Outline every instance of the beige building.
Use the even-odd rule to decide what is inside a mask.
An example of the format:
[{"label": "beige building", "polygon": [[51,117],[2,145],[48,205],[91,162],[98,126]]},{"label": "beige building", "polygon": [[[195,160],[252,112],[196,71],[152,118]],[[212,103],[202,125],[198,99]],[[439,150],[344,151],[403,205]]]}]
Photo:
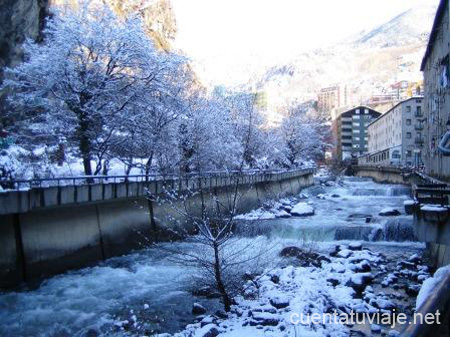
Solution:
[{"label": "beige building", "polygon": [[325,88],[321,89],[318,95],[318,110],[321,112],[330,112],[334,109],[337,109],[349,105],[348,91],[347,86],[341,85],[335,85]]},{"label": "beige building", "polygon": [[417,96],[405,100],[399,103],[368,125],[368,153],[359,159],[359,162],[364,165],[399,166],[411,166],[420,167],[423,163],[422,159],[423,135],[423,114],[422,110],[423,100],[423,96]]},{"label": "beige building", "polygon": [[424,125],[424,153],[425,173],[450,182],[450,156],[446,156],[444,152],[438,148],[439,144],[448,133],[450,128],[450,50],[449,5],[448,0],[441,0],[437,12],[426,51],[421,65],[421,69],[424,74],[424,90],[425,94],[424,111],[425,124]]}]

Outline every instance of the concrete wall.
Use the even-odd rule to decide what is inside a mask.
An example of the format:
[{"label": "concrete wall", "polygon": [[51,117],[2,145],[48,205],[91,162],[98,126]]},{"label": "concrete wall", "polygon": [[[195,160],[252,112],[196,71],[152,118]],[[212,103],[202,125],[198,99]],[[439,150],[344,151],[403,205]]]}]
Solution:
[{"label": "concrete wall", "polygon": [[400,169],[393,168],[379,167],[381,168],[373,167],[353,167],[354,174],[359,177],[366,177],[371,178],[375,181],[380,183],[403,184],[407,184],[407,185],[411,184],[414,178],[411,174],[407,173],[403,173]]},{"label": "concrete wall", "polygon": [[427,249],[430,255],[437,267],[441,267],[450,264],[450,211],[444,212],[440,212],[424,211],[417,207],[414,212],[414,228],[416,235],[420,241],[427,243]]},{"label": "concrete wall", "polygon": [[[185,203],[179,198],[171,203],[147,200],[142,184],[131,183],[126,185],[85,186],[43,189],[26,192],[26,203],[21,202],[24,198],[21,192],[13,194],[14,205],[3,204],[3,211],[14,209],[22,211],[0,215],[0,287],[14,286],[23,281],[27,281],[59,273],[69,269],[79,268],[103,259],[123,254],[149,245],[153,242],[176,238],[175,232],[193,232],[191,227],[184,216],[178,212],[185,206],[194,213],[200,211],[202,202],[200,195],[189,195]],[[209,195],[217,196],[224,204],[231,203],[237,185],[238,191],[238,212],[243,213],[260,206],[264,201],[299,193],[302,188],[313,184],[312,171],[264,175],[237,178],[224,177],[208,178],[201,181],[184,181],[154,182],[149,187],[155,197],[162,197],[163,184],[169,190],[186,195],[188,186],[194,190],[200,185],[206,191],[204,201],[210,204],[212,200]],[[11,200],[8,195],[3,194],[4,200]]]}]

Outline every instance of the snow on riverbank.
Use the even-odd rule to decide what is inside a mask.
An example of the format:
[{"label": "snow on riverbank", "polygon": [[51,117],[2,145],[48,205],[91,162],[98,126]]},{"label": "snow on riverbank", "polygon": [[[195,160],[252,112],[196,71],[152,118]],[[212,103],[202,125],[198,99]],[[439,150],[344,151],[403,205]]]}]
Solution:
[{"label": "snow on riverbank", "polygon": [[432,278],[425,280],[417,296],[416,303],[416,309],[418,310],[423,305],[425,301],[436,288],[444,278],[450,274],[450,265],[443,267],[439,268],[435,273]]},{"label": "snow on riverbank", "polygon": [[[220,319],[214,315],[199,316],[200,322],[186,326],[185,330],[174,335],[178,337],[195,336],[201,337],[219,335],[231,337],[244,336],[348,336],[352,327],[328,320],[327,313],[348,314],[352,312],[370,314],[379,312],[386,313],[401,309],[395,301],[400,292],[392,296],[386,292],[375,290],[374,281],[381,274],[386,274],[386,266],[388,262],[385,256],[353,243],[349,246],[339,245],[330,257],[318,256],[320,267],[311,266],[303,267],[292,265],[267,271],[262,277],[248,281],[245,295],[237,299],[237,303],[226,319]],[[404,279],[412,276],[408,271],[425,269],[417,255],[413,255],[408,261],[402,261],[398,264],[395,274]],[[313,324],[308,318],[319,317],[320,324]],[[383,328],[386,334],[389,329]],[[297,250],[292,248],[292,253]]]}]

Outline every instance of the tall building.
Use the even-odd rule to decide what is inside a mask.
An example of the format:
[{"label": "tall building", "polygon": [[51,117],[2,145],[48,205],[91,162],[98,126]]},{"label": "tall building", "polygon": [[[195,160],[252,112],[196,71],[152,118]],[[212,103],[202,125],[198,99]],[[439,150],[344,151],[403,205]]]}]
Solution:
[{"label": "tall building", "polygon": [[423,131],[423,114],[422,109],[423,101],[423,97],[419,96],[407,99],[397,104],[388,111],[368,125],[368,153],[359,159],[359,163],[366,165],[397,166],[414,166],[419,167],[422,165]]},{"label": "tall building", "polygon": [[334,158],[338,160],[344,160],[364,154],[368,151],[368,145],[367,128],[370,123],[381,115],[381,113],[366,106],[359,106],[344,112],[335,119],[332,124],[333,135],[336,144],[334,154]]},{"label": "tall building", "polygon": [[424,138],[425,142],[423,154],[423,158],[425,166],[425,172],[440,179],[450,181],[450,156],[445,156],[444,151],[438,149],[439,144],[443,138],[450,130],[450,51],[449,8],[448,0],[441,0],[439,4],[426,51],[421,66],[424,76],[424,91],[425,95],[424,102]]},{"label": "tall building", "polygon": [[318,95],[318,110],[321,112],[330,112],[334,109],[337,109],[344,106],[348,106],[348,91],[347,86],[336,85],[325,88],[321,89]]}]

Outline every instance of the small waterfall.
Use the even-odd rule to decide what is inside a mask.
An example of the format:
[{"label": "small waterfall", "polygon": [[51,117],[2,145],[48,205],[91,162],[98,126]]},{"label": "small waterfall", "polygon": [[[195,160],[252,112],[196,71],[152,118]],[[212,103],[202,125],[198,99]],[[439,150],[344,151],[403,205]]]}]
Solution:
[{"label": "small waterfall", "polygon": [[341,226],[336,228],[334,240],[348,240],[367,241],[371,241],[371,235],[374,229],[373,227],[369,226]]},{"label": "small waterfall", "polygon": [[417,241],[417,238],[414,232],[414,227],[413,229],[412,221],[407,219],[392,219],[386,223],[384,230],[384,241],[394,241],[398,242],[411,241]]},{"label": "small waterfall", "polygon": [[365,188],[357,188],[353,193],[354,196],[386,196],[386,193],[389,191],[385,189]]},{"label": "small waterfall", "polygon": [[407,186],[390,186],[386,188],[360,188],[356,189],[353,193],[354,196],[390,196],[394,197],[399,196],[410,196],[411,194],[411,188]]},{"label": "small waterfall", "polygon": [[297,239],[322,242],[343,240],[350,241],[369,241],[373,242],[382,241],[402,242],[409,241],[417,241],[412,224],[412,220],[401,218],[391,219],[383,226],[375,224],[357,225],[315,226],[305,225],[307,226],[293,226],[281,220],[244,221],[237,224],[234,229],[235,234],[242,237],[251,237],[262,236],[286,239]]},{"label": "small waterfall", "polygon": [[407,186],[392,186],[394,187],[389,187],[387,191],[387,196],[411,196],[412,192],[411,187]]}]

